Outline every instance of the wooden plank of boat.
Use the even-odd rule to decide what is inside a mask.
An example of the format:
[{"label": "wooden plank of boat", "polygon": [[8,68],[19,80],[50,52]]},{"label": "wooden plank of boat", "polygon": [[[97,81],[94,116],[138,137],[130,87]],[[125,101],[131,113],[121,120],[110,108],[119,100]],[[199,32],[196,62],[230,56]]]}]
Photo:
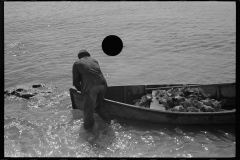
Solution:
[{"label": "wooden plank of boat", "polygon": [[[133,106],[133,100],[139,99],[142,96],[155,90],[160,88],[156,84],[155,87],[149,89],[148,85],[122,86],[116,86],[108,87],[103,104],[103,108],[108,114],[108,115],[114,119],[117,118],[123,118],[133,120],[137,120],[150,122],[161,123],[186,124],[231,124],[235,123],[235,94],[235,83],[229,83],[227,84],[221,84],[199,85],[195,85],[192,87],[201,87],[205,92],[210,94],[212,99],[213,98],[218,100],[223,99],[228,99],[223,112],[174,112],[148,108],[144,108],[137,106]],[[77,89],[71,88],[70,91],[73,109],[83,109],[83,98],[80,93],[75,90]],[[160,87],[166,87],[161,85]],[[101,116],[107,116],[106,114]]]}]

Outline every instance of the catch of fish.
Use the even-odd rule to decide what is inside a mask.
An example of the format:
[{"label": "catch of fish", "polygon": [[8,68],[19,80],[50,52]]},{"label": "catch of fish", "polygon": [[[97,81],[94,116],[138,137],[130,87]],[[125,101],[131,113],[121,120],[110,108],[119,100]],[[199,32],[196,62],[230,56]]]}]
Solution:
[{"label": "catch of fish", "polygon": [[134,105],[142,107],[149,108],[153,98],[155,98],[158,102],[160,104],[164,107],[166,111],[179,112],[216,112],[225,111],[222,109],[223,105],[228,101],[225,99],[219,101],[211,98],[210,94],[208,94],[204,93],[203,89],[199,87],[197,88],[190,88],[190,86],[186,85],[181,88],[174,88],[167,90],[156,90],[155,95],[149,94],[144,95],[142,98],[134,101]]}]

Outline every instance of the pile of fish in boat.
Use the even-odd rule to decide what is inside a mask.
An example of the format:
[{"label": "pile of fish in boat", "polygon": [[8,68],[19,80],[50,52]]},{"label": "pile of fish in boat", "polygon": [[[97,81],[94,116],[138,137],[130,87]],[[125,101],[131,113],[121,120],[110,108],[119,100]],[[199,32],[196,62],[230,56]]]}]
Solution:
[{"label": "pile of fish in boat", "polygon": [[214,99],[210,99],[210,95],[209,94],[205,94],[202,88],[198,87],[199,88],[190,88],[190,87],[186,85],[181,88],[174,88],[167,90],[156,90],[155,95],[149,94],[145,95],[139,100],[134,101],[134,105],[142,107],[149,108],[152,101],[153,97],[157,99],[158,102],[164,106],[167,111],[180,112],[217,112],[222,111],[222,106],[226,103],[226,99],[218,101]]}]

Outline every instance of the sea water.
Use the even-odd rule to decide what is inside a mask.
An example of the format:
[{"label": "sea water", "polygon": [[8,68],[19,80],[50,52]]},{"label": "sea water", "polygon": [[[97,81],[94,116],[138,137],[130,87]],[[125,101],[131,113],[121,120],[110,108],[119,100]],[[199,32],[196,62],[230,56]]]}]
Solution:
[{"label": "sea water", "polygon": [[[53,93],[43,96],[38,96],[29,100],[13,97],[4,98],[4,155],[8,157],[234,157],[236,150],[235,125],[193,125],[153,124],[124,120],[113,120],[111,125],[107,125],[98,115],[94,115],[96,123],[91,134],[83,129],[83,112],[78,110],[73,110],[68,89],[72,86],[72,64],[77,58],[77,54],[80,49],[85,49],[98,61],[109,86],[120,85],[149,84],[169,84],[192,83],[203,84],[236,82],[236,4],[232,2],[4,2],[4,86],[5,90],[13,87],[24,86],[35,83],[42,83],[48,85],[57,86]],[[104,54],[101,47],[102,41],[107,35],[117,35],[123,42],[124,48],[118,56],[111,57]]]}]

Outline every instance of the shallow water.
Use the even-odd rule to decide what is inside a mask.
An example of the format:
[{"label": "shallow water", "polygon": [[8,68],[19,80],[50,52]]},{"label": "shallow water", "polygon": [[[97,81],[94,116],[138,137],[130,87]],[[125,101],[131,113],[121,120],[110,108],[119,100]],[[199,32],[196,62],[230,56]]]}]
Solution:
[{"label": "shallow water", "polygon": [[[115,120],[108,126],[99,116],[95,115],[96,123],[92,133],[88,133],[82,128],[83,116],[81,111],[72,110],[71,102],[68,90],[72,83],[71,67],[76,58],[78,50],[85,49],[89,51],[92,56],[98,60],[109,85],[153,84],[190,83],[206,84],[235,82],[236,76],[236,8],[235,3],[227,2],[95,2],[4,2],[4,66],[5,90],[20,85],[27,86],[33,83],[42,83],[47,85],[56,86],[53,93],[46,95],[41,95],[27,101],[14,97],[5,98],[4,113],[4,152],[6,157],[21,157],[25,156],[36,157],[231,157],[235,156],[236,148],[235,125],[216,125],[212,126],[153,124],[123,120]],[[110,57],[104,54],[101,48],[102,39],[111,34],[119,36],[122,40],[125,46],[120,54],[115,57]]]}]

